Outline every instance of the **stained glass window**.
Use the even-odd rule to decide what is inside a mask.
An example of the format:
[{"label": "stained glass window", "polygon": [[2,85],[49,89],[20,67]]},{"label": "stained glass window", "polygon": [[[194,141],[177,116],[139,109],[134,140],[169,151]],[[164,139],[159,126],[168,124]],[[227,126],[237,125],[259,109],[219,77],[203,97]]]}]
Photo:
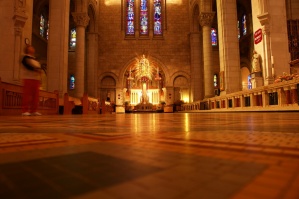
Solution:
[{"label": "stained glass window", "polygon": [[45,19],[43,15],[40,15],[40,36],[44,37],[45,29]]},{"label": "stained glass window", "polygon": [[243,35],[246,35],[247,34],[247,30],[246,19],[246,15],[244,14],[242,18],[242,29],[243,27],[242,31]]},{"label": "stained glass window", "polygon": [[238,19],[237,23],[238,35],[238,39],[240,39],[240,21]]},{"label": "stained glass window", "polygon": [[130,35],[134,35],[135,31],[134,26],[134,4],[135,4],[134,0],[127,0],[127,19],[126,23],[127,21],[127,27],[126,25],[127,31],[126,29],[126,34]]},{"label": "stained glass window", "polygon": [[42,37],[48,39],[49,35],[49,20],[46,19],[42,13],[40,16],[40,27],[39,29],[41,38]]},{"label": "stained glass window", "polygon": [[217,41],[217,30],[214,28],[212,28],[211,31],[211,38],[212,46],[217,46],[218,42]]},{"label": "stained glass window", "polygon": [[75,89],[75,79],[74,75],[71,75],[70,78],[70,89]]},{"label": "stained glass window", "polygon": [[147,0],[141,0],[140,9],[140,33],[141,35],[145,35],[148,34],[148,11]]},{"label": "stained glass window", "polygon": [[76,30],[74,27],[72,30],[71,28],[70,35],[70,48],[75,48],[76,46]]},{"label": "stained glass window", "polygon": [[49,35],[49,19],[47,22],[46,33],[46,37],[48,41]]},{"label": "stained glass window", "polygon": [[248,75],[248,89],[252,89],[251,76],[252,75]]},{"label": "stained glass window", "polygon": [[154,0],[154,34],[157,35],[161,35],[162,33],[162,26],[161,9],[161,0]]},{"label": "stained glass window", "polygon": [[214,74],[214,80],[213,78],[214,83],[214,87],[217,88],[218,86],[218,78],[216,74]]}]

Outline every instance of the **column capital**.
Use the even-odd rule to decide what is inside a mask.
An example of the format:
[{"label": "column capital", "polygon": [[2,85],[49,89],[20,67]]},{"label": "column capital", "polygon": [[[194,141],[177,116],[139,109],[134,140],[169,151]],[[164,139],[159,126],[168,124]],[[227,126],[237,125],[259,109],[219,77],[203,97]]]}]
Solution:
[{"label": "column capital", "polygon": [[213,20],[215,13],[216,12],[201,12],[199,15],[199,21],[201,26],[210,26]]},{"label": "column capital", "polygon": [[87,13],[85,12],[73,12],[72,14],[74,21],[77,27],[78,26],[83,26],[85,29],[89,23],[90,18],[89,17]]}]

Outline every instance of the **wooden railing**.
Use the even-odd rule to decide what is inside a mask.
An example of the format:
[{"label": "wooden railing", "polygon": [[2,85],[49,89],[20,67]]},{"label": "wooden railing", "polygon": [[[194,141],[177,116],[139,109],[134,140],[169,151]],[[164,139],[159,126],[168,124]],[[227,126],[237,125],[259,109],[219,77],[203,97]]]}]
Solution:
[{"label": "wooden railing", "polygon": [[299,87],[299,78],[291,80],[282,82],[247,90],[237,92],[228,94],[223,96],[218,96],[207,99],[200,101],[195,102],[182,105],[182,111],[188,112],[193,111],[205,110],[224,111],[289,111],[299,111],[299,103],[298,99]]},{"label": "wooden railing", "polygon": [[[22,86],[4,82],[2,82],[0,77],[0,115],[20,115],[22,111],[22,104],[23,88]],[[58,92],[49,92],[41,90],[40,91],[39,104],[38,111],[42,113],[47,115],[52,114],[58,114],[59,106],[59,99]]]},{"label": "wooden railing", "polygon": [[64,95],[64,98],[61,103],[60,106],[63,106],[63,113],[64,115],[75,114],[99,114],[99,104],[98,99],[90,97],[85,93],[81,99],[75,97],[69,96],[66,92]]},{"label": "wooden railing", "polygon": [[100,113],[103,114],[110,114],[115,111],[114,110],[113,104],[110,104],[112,103],[104,100],[101,101],[100,109]]}]

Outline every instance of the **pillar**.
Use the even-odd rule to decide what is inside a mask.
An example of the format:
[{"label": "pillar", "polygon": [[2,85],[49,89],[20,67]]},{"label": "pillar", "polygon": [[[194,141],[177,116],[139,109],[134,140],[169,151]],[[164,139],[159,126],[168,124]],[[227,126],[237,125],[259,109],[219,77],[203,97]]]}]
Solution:
[{"label": "pillar", "polygon": [[194,32],[190,34],[191,56],[191,98],[190,102],[197,101],[203,99],[203,80],[202,82],[203,76],[203,70],[201,70],[201,59],[202,53],[200,49],[201,43],[200,45],[200,41],[201,37],[200,32]]},{"label": "pillar", "polygon": [[70,0],[63,1],[49,1],[49,21],[50,21],[48,45],[47,76],[47,80],[48,90],[52,91],[56,90],[59,91],[59,95],[62,99],[65,92],[67,94],[68,76],[68,64],[69,34],[69,16]]},{"label": "pillar", "polygon": [[239,46],[237,24],[237,7],[236,0],[217,0],[217,6],[218,28],[219,49],[220,61],[220,71],[225,71],[223,76],[224,80],[224,84],[221,88],[221,95],[239,91],[242,89],[241,82],[240,61]]},{"label": "pillar", "polygon": [[257,16],[262,26],[263,36],[263,52],[264,56],[263,65],[263,73],[264,85],[266,86],[273,83],[274,81],[274,74],[271,73],[274,72],[274,67],[272,70],[272,66],[273,67],[271,59],[272,55],[271,42],[270,44],[271,39],[270,32],[270,17],[268,13],[265,13]]},{"label": "pillar", "polygon": [[76,25],[76,47],[75,56],[76,54],[75,63],[75,76],[76,80],[75,91],[75,96],[80,98],[81,97],[82,97],[85,91],[85,40],[85,30],[89,22],[89,18],[87,13],[85,12],[79,13],[81,12],[75,12],[77,13],[72,13],[73,18]]},{"label": "pillar", "polygon": [[96,97],[97,95],[97,75],[98,51],[98,34],[96,33],[87,33],[87,57],[87,92],[89,96]]},{"label": "pillar", "polygon": [[212,54],[211,33],[211,24],[215,13],[213,12],[201,12],[199,17],[200,25],[202,26],[203,34],[203,51],[204,71],[204,89],[205,91],[204,98],[209,98],[214,96],[213,72]]}]

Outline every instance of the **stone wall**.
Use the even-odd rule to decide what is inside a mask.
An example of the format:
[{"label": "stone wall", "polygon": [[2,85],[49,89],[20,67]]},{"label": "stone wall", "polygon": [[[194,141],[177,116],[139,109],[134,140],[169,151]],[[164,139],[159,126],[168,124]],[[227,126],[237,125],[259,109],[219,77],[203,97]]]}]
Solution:
[{"label": "stone wall", "polygon": [[183,71],[189,73],[190,69],[190,59],[189,30],[189,24],[188,1],[185,1],[180,4],[173,4],[167,3],[166,16],[163,16],[166,21],[164,20],[163,39],[154,39],[152,35],[147,38],[140,38],[137,31],[135,38],[131,39],[125,38],[125,33],[124,16],[122,16],[122,8],[120,4],[110,5],[106,5],[104,1],[100,1],[99,9],[100,14],[99,23],[99,55],[98,76],[104,73],[112,72],[120,79],[123,74],[121,74],[122,69],[137,58],[140,58],[144,54],[151,62],[151,57],[163,64],[170,76],[168,78],[176,72],[179,71]]}]

